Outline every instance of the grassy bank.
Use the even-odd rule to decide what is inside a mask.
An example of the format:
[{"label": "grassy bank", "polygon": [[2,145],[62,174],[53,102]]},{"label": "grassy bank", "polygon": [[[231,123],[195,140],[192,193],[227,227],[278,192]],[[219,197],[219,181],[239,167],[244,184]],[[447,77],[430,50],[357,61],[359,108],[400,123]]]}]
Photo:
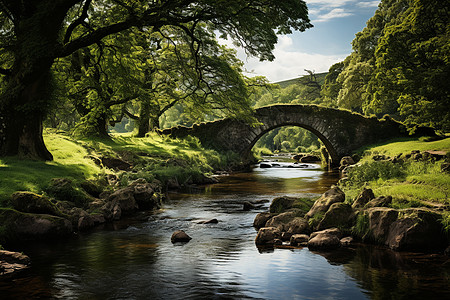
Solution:
[{"label": "grassy bank", "polygon": [[[10,195],[16,191],[29,191],[40,193],[46,188],[52,178],[68,178],[76,182],[80,182],[89,179],[95,179],[110,174],[116,175],[119,179],[120,185],[126,185],[131,180],[142,177],[148,179],[158,179],[164,182],[170,179],[174,179],[180,184],[199,180],[203,175],[233,164],[238,158],[232,154],[220,154],[214,151],[203,149],[197,139],[192,138],[183,140],[173,139],[152,134],[144,138],[138,138],[127,135],[117,135],[105,140],[95,139],[74,140],[69,136],[62,133],[47,132],[44,136],[45,142],[49,150],[54,156],[54,160],[50,162],[23,160],[14,157],[0,158],[0,206],[6,206]],[[95,163],[95,160],[99,161],[103,157],[119,158],[133,165],[130,172],[120,171],[102,167]]]},{"label": "grassy bank", "polygon": [[[375,196],[393,196],[393,207],[399,208],[425,206],[446,206],[450,205],[450,174],[441,170],[442,164],[449,159],[450,145],[450,138],[446,138],[438,141],[428,141],[425,139],[405,139],[392,141],[381,145],[376,145],[362,149],[362,158],[357,167],[349,169],[348,178],[341,185],[349,198],[354,199],[364,186],[370,188],[374,191]],[[448,154],[445,159],[436,161],[431,158],[424,158],[420,159],[408,158],[405,156],[415,150],[423,152],[432,150],[439,151],[443,154]],[[388,160],[375,161],[372,157],[381,155],[392,158],[398,156],[400,162],[394,163]]]}]

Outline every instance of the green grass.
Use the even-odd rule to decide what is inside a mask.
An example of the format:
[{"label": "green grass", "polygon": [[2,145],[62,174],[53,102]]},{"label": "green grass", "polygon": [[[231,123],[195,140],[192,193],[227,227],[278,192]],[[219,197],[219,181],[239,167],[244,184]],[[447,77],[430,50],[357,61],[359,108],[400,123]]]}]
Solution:
[{"label": "green grass", "polygon": [[409,153],[413,150],[417,150],[422,151],[432,150],[448,152],[450,151],[450,138],[446,138],[441,140],[427,142],[422,139],[412,138],[400,138],[381,144],[369,146],[360,149],[356,152],[363,152],[367,155],[382,154],[390,156],[395,156],[402,153],[405,154]]},{"label": "green grass", "polygon": [[404,164],[395,164],[385,161],[372,161],[371,156],[375,154],[382,154],[390,156],[395,156],[401,153],[405,154],[409,153],[413,150],[425,151],[430,150],[438,150],[448,153],[450,150],[450,138],[446,138],[438,141],[427,142],[422,139],[405,139],[392,141],[383,145],[377,145],[365,148],[365,156],[361,161],[361,166],[354,168],[349,171],[349,179],[342,185],[348,198],[354,199],[364,186],[373,189],[375,196],[387,196],[389,195],[393,197],[393,207],[398,208],[425,206],[430,205],[430,203],[450,205],[450,174],[441,172],[441,167],[442,161],[435,162],[407,160]]},{"label": "green grass", "polygon": [[[123,185],[128,184],[130,180],[141,178],[149,180],[156,178],[164,182],[170,178],[176,178],[181,183],[193,179],[197,179],[207,173],[217,169],[221,169],[239,160],[236,154],[230,153],[220,154],[215,151],[203,149],[197,138],[173,139],[153,133],[144,138],[137,138],[127,134],[118,134],[109,139],[82,139],[76,140],[62,134],[47,132],[44,136],[45,143],[54,157],[53,161],[49,162],[22,160],[15,157],[0,158],[0,206],[6,206],[10,195],[16,191],[31,191],[40,194],[47,186],[52,178],[68,178],[76,182],[94,178],[105,173],[117,173]],[[106,156],[119,157],[133,164],[133,173],[121,171],[117,172],[97,166],[89,155],[99,157]]]},{"label": "green grass", "polygon": [[30,191],[38,193],[42,191],[48,184],[52,178],[64,177],[76,180],[91,178],[102,171],[93,161],[86,157],[88,154],[87,150],[61,135],[51,134],[44,136],[45,142],[49,150],[54,156],[54,160],[50,162],[27,160],[22,160],[15,157],[0,158],[0,203],[2,207],[10,195],[16,191]]}]

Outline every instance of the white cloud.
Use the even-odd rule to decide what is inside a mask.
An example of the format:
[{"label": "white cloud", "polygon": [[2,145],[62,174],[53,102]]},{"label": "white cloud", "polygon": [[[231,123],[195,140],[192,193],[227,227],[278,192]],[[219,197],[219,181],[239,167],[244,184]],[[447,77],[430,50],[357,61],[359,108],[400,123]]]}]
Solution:
[{"label": "white cloud", "polygon": [[[242,59],[245,63],[245,68],[250,72],[245,75],[252,76],[262,75],[267,77],[271,83],[294,78],[305,75],[304,69],[313,70],[317,73],[326,72],[328,71],[330,66],[337,62],[342,61],[347,55],[325,55],[310,53],[299,52],[292,48],[293,44],[292,38],[288,36],[279,36],[279,42],[276,46],[274,52],[276,59],[271,62],[266,61],[261,62],[256,58],[247,58],[243,50],[238,48],[238,57]],[[227,46],[231,44],[226,41]]]},{"label": "white cloud", "polygon": [[316,18],[318,19],[313,20],[312,23],[317,22],[324,22],[328,21],[332,19],[339,18],[347,17],[353,15],[353,13],[345,11],[344,9],[340,8],[336,8],[326,14],[320,15]]},{"label": "white cloud", "polygon": [[314,20],[311,22],[325,22],[335,18],[341,18],[351,16],[357,14],[358,10],[369,8],[377,7],[381,0],[365,1],[360,2],[355,0],[307,0],[306,2],[308,5],[309,10],[309,14]]},{"label": "white cloud", "polygon": [[380,2],[380,0],[375,0],[377,1],[362,2],[358,2],[357,5],[359,7],[365,8],[378,7],[378,6]]},{"label": "white cloud", "polygon": [[354,2],[356,1],[354,0],[306,0],[306,4],[309,5],[311,4],[316,5],[327,7],[341,7],[349,3]]}]

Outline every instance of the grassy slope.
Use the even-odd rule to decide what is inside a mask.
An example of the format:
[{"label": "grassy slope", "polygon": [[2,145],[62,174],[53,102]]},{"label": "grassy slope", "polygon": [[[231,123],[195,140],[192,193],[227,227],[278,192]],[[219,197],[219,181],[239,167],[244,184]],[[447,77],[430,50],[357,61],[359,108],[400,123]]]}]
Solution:
[{"label": "grassy slope", "polygon": [[47,147],[54,156],[54,161],[49,162],[26,160],[21,160],[14,157],[0,158],[0,204],[15,191],[25,190],[35,192],[39,192],[47,185],[51,178],[62,177],[66,177],[72,179],[87,179],[101,172],[101,169],[91,160],[84,157],[88,154],[87,150],[71,141],[60,135],[46,135],[45,140]]},{"label": "grassy slope", "polygon": [[[450,152],[450,137],[439,141],[427,142],[416,139],[408,139],[396,140],[386,144],[369,147],[364,150],[365,155],[361,161],[366,174],[373,172],[373,174],[385,174],[378,177],[375,175],[368,175],[368,180],[361,184],[351,185],[345,187],[346,193],[352,200],[357,195],[363,186],[372,188],[376,196],[389,195],[393,197],[393,205],[398,207],[419,206],[432,202],[433,203],[450,205],[450,174],[441,172],[441,167],[442,161],[434,163],[426,162],[412,162],[407,163],[402,166],[383,165],[383,163],[376,163],[371,159],[372,155],[379,154],[384,154],[392,157],[402,153],[406,154],[414,150],[426,151],[427,150],[439,150],[447,153]],[[397,169],[401,175],[393,175]]]},{"label": "grassy slope", "polygon": [[[309,77],[309,75],[305,75],[297,78],[276,82],[275,83],[280,85],[281,88],[284,88],[289,86],[293,84],[304,84],[308,81]],[[329,72],[324,72],[326,73],[319,73],[315,74],[318,82],[321,86],[324,82],[325,78],[328,73]]]},{"label": "grassy slope", "polygon": [[181,184],[190,177],[211,171],[215,168],[224,167],[228,159],[213,151],[202,149],[197,139],[177,140],[171,139],[154,134],[144,138],[137,138],[125,135],[118,135],[109,140],[100,140],[88,139],[76,141],[65,135],[52,133],[48,133],[44,135],[45,142],[49,150],[54,156],[54,161],[50,162],[23,160],[12,157],[0,158],[0,206],[5,206],[7,200],[13,192],[23,190],[40,193],[48,184],[52,178],[64,177],[77,181],[93,178],[99,175],[107,173],[115,173],[111,170],[100,168],[87,155],[102,156],[120,156],[136,165],[135,173],[131,175],[121,172],[117,173],[125,182],[134,178],[129,176],[157,178],[163,180],[176,177]]}]

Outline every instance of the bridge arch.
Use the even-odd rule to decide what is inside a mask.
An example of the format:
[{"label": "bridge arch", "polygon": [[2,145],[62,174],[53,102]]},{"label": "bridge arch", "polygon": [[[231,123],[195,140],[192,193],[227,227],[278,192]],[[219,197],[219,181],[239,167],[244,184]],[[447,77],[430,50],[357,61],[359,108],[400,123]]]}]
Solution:
[{"label": "bridge arch", "polygon": [[243,156],[250,155],[252,149],[259,139],[260,139],[266,134],[278,128],[291,126],[304,128],[312,133],[323,143],[327,150],[329,154],[331,161],[339,161],[340,157],[339,156],[334,148],[333,144],[328,140],[326,136],[325,136],[314,128],[304,124],[294,123],[283,123],[273,127],[265,128],[256,136],[250,144],[248,149],[242,152]]},{"label": "bridge arch", "polygon": [[368,118],[350,111],[311,105],[274,105],[256,109],[254,113],[255,118],[261,123],[257,126],[251,126],[244,122],[230,118],[201,124],[196,124],[192,127],[176,127],[163,130],[162,133],[171,135],[175,137],[184,137],[190,134],[199,138],[203,146],[224,151],[230,150],[240,154],[244,162],[250,158],[251,150],[258,139],[268,132],[276,128],[284,126],[298,126],[309,130],[319,138],[327,149],[330,155],[332,164],[337,165],[342,157],[350,154],[355,150],[363,146],[375,143],[381,140],[407,135],[403,125],[390,119],[380,120],[375,117]]}]

